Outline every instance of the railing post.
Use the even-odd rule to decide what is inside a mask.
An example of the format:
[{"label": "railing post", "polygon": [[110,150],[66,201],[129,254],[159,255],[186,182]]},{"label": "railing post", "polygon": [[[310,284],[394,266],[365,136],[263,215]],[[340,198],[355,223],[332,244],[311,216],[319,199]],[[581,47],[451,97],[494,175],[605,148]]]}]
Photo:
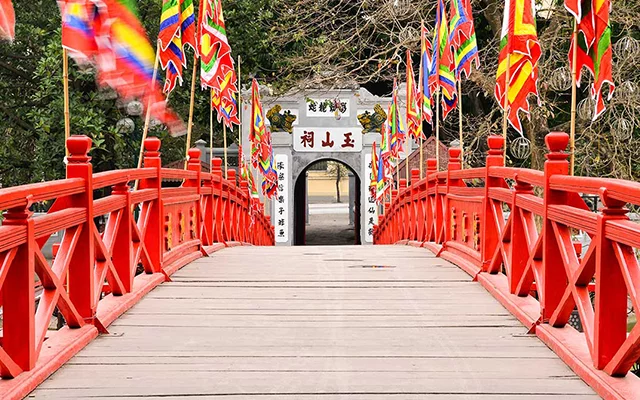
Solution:
[{"label": "railing post", "polygon": [[[111,255],[113,264],[123,285],[125,293],[131,292],[135,275],[135,268],[132,264],[133,256],[133,243],[132,224],[134,223],[132,214],[131,193],[127,182],[122,182],[112,187],[112,196],[123,196],[125,199],[125,207],[119,211],[120,215],[119,221],[112,213],[109,218],[109,225],[113,224],[111,228],[117,230],[114,237],[113,250]],[[112,287],[113,295],[119,295],[124,294],[119,291],[118,287]],[[115,221],[110,221],[112,217]]]},{"label": "railing post", "polygon": [[13,261],[6,265],[7,270],[2,288],[3,324],[2,348],[15,363],[14,366],[10,359],[5,363],[1,363],[0,375],[4,378],[13,378],[23,370],[30,370],[35,366],[36,358],[35,333],[35,295],[34,291],[35,273],[34,253],[35,249],[34,224],[31,218],[32,213],[29,209],[32,201],[27,197],[27,205],[5,211],[3,225],[10,226],[22,226],[26,231],[26,242],[17,248]]},{"label": "railing post", "polygon": [[398,189],[391,189],[391,197],[390,210],[391,218],[390,222],[391,222],[390,226],[391,230],[390,235],[390,244],[395,244],[398,240],[398,224],[397,226],[398,218],[398,207],[397,203],[398,195]]},{"label": "railing post", "polygon": [[67,178],[82,178],[85,183],[84,192],[70,197],[70,207],[81,207],[87,210],[85,222],[80,225],[81,233],[70,260],[68,278],[69,297],[80,315],[88,322],[94,323],[99,295],[96,290],[102,290],[102,282],[95,282],[95,237],[98,233],[93,220],[93,171],[88,154],[93,141],[87,136],[74,135],[67,139],[67,148],[69,152],[67,168]]},{"label": "railing post", "polygon": [[558,132],[551,132],[544,138],[549,152],[546,157],[544,168],[543,221],[542,233],[543,237],[543,281],[540,290],[540,303],[542,318],[544,322],[548,321],[554,311],[558,306],[562,298],[566,285],[566,275],[561,253],[555,235],[552,224],[548,217],[549,206],[556,204],[566,204],[566,193],[551,190],[549,182],[551,177],[559,174],[568,175],[569,164],[567,160],[569,154],[564,152],[570,139],[566,133]]},{"label": "railing post", "polygon": [[230,235],[230,241],[238,241],[238,237],[237,230],[238,226],[237,221],[237,216],[238,212],[237,207],[237,188],[236,171],[233,169],[229,169],[227,173],[227,179],[230,184],[229,197],[229,201],[228,205],[229,209],[228,217],[226,222],[226,226]]},{"label": "railing post", "polygon": [[221,167],[222,163],[222,159],[217,157],[212,159],[212,171],[214,199],[215,204],[214,213],[214,219],[213,223],[215,228],[214,240],[220,243],[225,243],[225,239],[223,234],[224,230],[223,220],[224,222],[225,202],[223,192],[224,188],[223,181],[223,176]]},{"label": "railing post", "polygon": [[493,212],[491,201],[489,195],[491,187],[506,187],[502,179],[490,177],[489,171],[490,167],[502,167],[504,164],[504,155],[503,150],[504,140],[503,136],[491,135],[487,138],[488,148],[485,166],[485,186],[483,203],[483,212],[480,220],[482,233],[480,238],[481,246],[482,271],[488,272],[493,255],[500,239],[498,229],[492,219]]},{"label": "railing post", "polygon": [[407,227],[408,220],[406,219],[407,205],[406,199],[407,195],[407,180],[403,178],[399,180],[399,186],[397,200],[397,211],[396,218],[398,230],[397,229],[398,235],[397,240],[402,240],[407,239],[406,235]]},{"label": "railing post", "polygon": [[[437,163],[436,159],[427,159],[426,173],[425,177],[427,181],[426,189],[427,191],[427,211],[426,216],[427,228],[425,234],[425,241],[436,241],[435,237],[437,230],[437,211],[434,215],[435,208],[437,205],[437,180],[431,181],[429,179],[429,175],[433,174],[437,169]],[[434,193],[432,197],[429,193],[432,187],[434,188]]]},{"label": "railing post", "polygon": [[[460,160],[461,150],[460,148],[448,148],[449,160],[447,168],[446,189],[446,196],[444,200],[444,240],[443,244],[452,239],[454,234],[451,230],[455,228],[451,222],[454,217],[450,204],[449,195],[452,187],[464,186],[464,183],[461,179],[451,178],[451,172],[461,170],[462,165]],[[462,219],[458,215],[460,225],[462,223]],[[461,228],[463,231],[464,227]]]},{"label": "railing post", "polygon": [[203,225],[201,233],[201,239],[204,245],[211,246],[214,242],[214,217],[215,207],[214,198],[215,200],[214,192],[213,175],[210,170],[209,179],[204,180],[203,186],[211,193],[200,198],[203,204]]},{"label": "railing post", "polygon": [[164,237],[163,202],[162,198],[161,153],[160,154],[161,141],[155,137],[151,137],[146,139],[144,143],[145,151],[143,163],[144,168],[151,168],[155,169],[155,177],[147,179],[141,181],[139,189],[153,189],[156,193],[156,199],[146,206],[142,208],[142,212],[139,221],[148,221],[144,241],[151,263],[151,272],[158,273],[162,270],[164,247],[163,239]]},{"label": "railing post", "polygon": [[420,226],[424,221],[420,221],[419,214],[419,192],[420,170],[414,167],[411,171],[411,190],[410,221],[410,240],[418,240],[418,234],[422,231]]},{"label": "railing post", "polygon": [[[591,245],[596,246],[595,273],[595,300],[594,347],[595,348],[594,365],[597,369],[604,369],[617,353],[627,337],[627,306],[628,296],[623,271],[629,266],[621,265],[610,239],[606,238],[605,231],[607,223],[612,220],[628,220],[625,202],[613,199],[608,196],[606,189],[601,189],[601,198],[604,207],[599,211],[597,222],[597,231]],[[625,375],[633,365],[634,358],[630,358],[626,365],[619,359],[610,367],[605,372],[615,376]],[[630,249],[631,257],[636,258]]]},{"label": "railing post", "polygon": [[249,242],[247,228],[249,226],[249,222],[247,218],[250,212],[250,201],[249,186],[248,181],[241,177],[240,180],[241,203],[240,222],[239,226],[240,232],[240,242]]},{"label": "railing post", "polygon": [[196,238],[200,240],[200,246],[204,245],[201,235],[202,231],[202,221],[201,198],[202,195],[201,182],[202,167],[200,159],[201,155],[201,150],[197,148],[190,148],[187,155],[189,156],[186,170],[196,172],[196,177],[192,179],[188,179],[183,183],[183,187],[194,187],[200,199],[196,202],[194,210],[192,212],[196,215],[190,215],[189,218],[190,224],[195,223],[196,226],[191,226],[189,231],[195,232]]}]

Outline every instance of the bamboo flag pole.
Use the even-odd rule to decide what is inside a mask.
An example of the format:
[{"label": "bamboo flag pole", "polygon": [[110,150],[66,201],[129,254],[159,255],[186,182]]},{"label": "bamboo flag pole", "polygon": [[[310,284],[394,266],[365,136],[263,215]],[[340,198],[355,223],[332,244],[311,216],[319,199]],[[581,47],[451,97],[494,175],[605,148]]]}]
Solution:
[{"label": "bamboo flag pole", "polygon": [[[242,134],[243,136],[242,127],[242,95],[241,90],[242,92],[241,83],[241,57],[239,54],[237,59],[238,67],[237,78],[238,98],[238,102],[237,100],[238,108],[237,112],[239,124],[238,127],[239,130],[238,139],[239,146],[242,146]],[[240,160],[238,160],[238,168],[241,165]],[[244,153],[243,156],[244,158]]]},{"label": "bamboo flag pole", "polygon": [[185,155],[185,161],[184,168],[187,169],[188,159],[188,152],[190,148],[191,142],[191,136],[193,124],[193,115],[194,109],[195,93],[197,73],[197,68],[198,60],[197,55],[194,55],[194,60],[192,72],[192,77],[190,99],[189,118],[188,120],[187,133]]},{"label": "bamboo flag pole", "polygon": [[439,151],[440,139],[440,118],[439,120],[440,112],[440,88],[438,88],[436,92],[436,100],[435,104],[436,108],[436,144],[435,142],[436,147],[435,151],[436,163],[436,171],[439,171],[440,163]]},{"label": "bamboo flag pole", "polygon": [[63,81],[64,103],[64,119],[65,141],[64,145],[65,151],[65,160],[69,155],[66,143],[70,136],[70,109],[69,88],[68,65],[68,58],[67,49],[63,47],[62,51],[63,63]]},{"label": "bamboo flag pole", "polygon": [[420,179],[424,178],[423,177],[423,166],[424,162],[423,147],[423,140],[421,136],[420,141]]},{"label": "bamboo flag pole", "polygon": [[212,102],[213,98],[213,91],[214,90],[210,89],[210,121],[210,125],[209,140],[210,138],[209,145],[210,155],[209,159],[210,171],[211,171],[213,163],[213,106]]},{"label": "bamboo flag pole", "polygon": [[464,169],[464,148],[463,129],[463,125],[462,118],[463,120],[462,103],[462,98],[461,73],[458,82],[458,98],[459,120],[459,136],[460,148],[461,152],[460,155],[461,165],[461,169]]},{"label": "bamboo flag pole", "polygon": [[572,63],[572,76],[571,111],[570,134],[570,173],[573,177],[575,166],[575,142],[576,120],[577,83],[577,59],[578,37],[577,20],[574,20],[573,40]]},{"label": "bamboo flag pole", "polygon": [[510,52],[507,52],[506,64],[505,81],[505,90],[503,104],[503,121],[502,132],[504,140],[504,164],[506,167],[507,139],[508,117],[508,105],[509,107],[508,97],[510,82]]},{"label": "bamboo flag pole", "polygon": [[227,136],[226,125],[223,121],[223,138],[224,154],[225,174],[225,179],[228,179],[228,168],[227,147]]},{"label": "bamboo flag pole", "polygon": [[[145,119],[143,129],[141,142],[138,159],[137,168],[141,168],[142,164],[143,155],[144,149],[144,143],[147,137],[150,123],[151,113],[151,104],[152,98],[150,95],[149,100],[146,108]],[[160,43],[158,42],[157,44],[155,61],[154,62],[154,67],[152,76],[152,80],[150,84],[152,88],[156,81],[159,66],[160,56]],[[137,189],[137,180],[134,187]]]}]

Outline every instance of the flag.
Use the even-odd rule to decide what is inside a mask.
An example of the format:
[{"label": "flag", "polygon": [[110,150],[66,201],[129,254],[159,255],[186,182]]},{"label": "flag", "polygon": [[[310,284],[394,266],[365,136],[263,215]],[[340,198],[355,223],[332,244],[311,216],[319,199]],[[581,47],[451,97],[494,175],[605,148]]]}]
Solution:
[{"label": "flag", "polygon": [[218,121],[219,123],[222,119],[228,127],[232,128],[232,124],[240,125],[237,109],[238,105],[236,98],[238,94],[237,90],[234,92],[235,85],[232,81],[232,79],[237,79],[235,75],[235,71],[231,70],[226,74],[222,83],[221,84],[221,91],[212,90],[211,106],[217,111]]},{"label": "flag", "polygon": [[457,102],[455,74],[455,61],[449,37],[448,26],[446,16],[444,13],[444,5],[443,0],[438,0],[436,15],[436,22],[434,27],[433,50],[429,80],[430,91],[433,93],[440,89],[442,99],[443,115],[444,120],[449,112],[456,106]]},{"label": "flag", "polygon": [[[125,102],[132,99],[140,99],[144,108],[150,107],[150,112],[153,117],[166,125],[173,136],[184,133],[184,124],[168,107],[157,82],[152,82],[155,53],[149,42],[144,29],[137,17],[132,3],[124,0],[90,0],[86,2],[74,1],[65,1],[61,6],[66,33],[64,45],[73,50],[71,54],[78,57],[79,62],[89,61],[96,64],[98,84],[112,87]],[[88,27],[84,32],[85,37],[80,40],[69,36],[79,29],[71,24],[77,22],[86,22]],[[90,55],[93,44],[95,44],[95,53]],[[84,5],[87,7],[79,7],[74,4]],[[67,4],[75,5],[67,8]]]},{"label": "flag", "polygon": [[62,28],[62,47],[67,49],[69,55],[79,64],[86,64],[91,63],[97,54],[97,46],[94,28],[95,10],[95,5],[92,1],[84,0],[66,0],[57,2],[61,12]]},{"label": "flag", "polygon": [[167,94],[174,89],[178,80],[182,85],[182,68],[187,65],[185,53],[185,46],[190,45],[195,51],[197,48],[195,38],[195,22],[193,0],[164,0],[162,10],[160,27],[158,38],[160,45],[160,62],[163,68],[166,72],[166,78],[164,86],[164,90]]},{"label": "flag", "polygon": [[[605,108],[602,92],[605,83],[609,85],[607,100],[610,100],[615,88],[612,76],[612,54],[611,29],[609,19],[609,15],[611,11],[611,0],[565,0],[565,7],[575,18],[577,25],[578,33],[577,64],[574,68],[577,72],[577,85],[579,86],[581,80],[583,67],[587,68],[595,78],[591,86],[591,95],[595,102],[595,110],[593,118],[595,120],[604,112]],[[573,54],[574,38],[569,51],[569,62],[573,71]]]},{"label": "flag", "polygon": [[200,28],[199,47],[201,62],[201,83],[203,87],[208,87],[213,90],[212,105],[217,111],[218,121],[224,120],[225,124],[230,127],[234,124],[239,124],[237,113],[237,102],[235,98],[238,91],[237,86],[237,78],[231,53],[231,49],[227,38],[221,0],[205,0],[201,5],[198,24]]},{"label": "flag", "polygon": [[410,135],[413,139],[417,141],[424,138],[422,130],[422,120],[417,100],[418,95],[415,83],[415,79],[412,64],[410,51],[408,49],[406,53],[407,60],[406,65],[407,109],[406,107],[407,115],[406,117],[407,121],[407,128]]},{"label": "flag", "polygon": [[467,78],[470,74],[472,64],[475,60],[476,69],[479,69],[479,60],[477,43],[470,0],[451,0],[450,7],[450,42],[452,43],[455,56],[455,77],[460,80],[463,71]]},{"label": "flag", "polygon": [[15,15],[13,7],[11,0],[0,0],[0,40],[6,40],[13,41],[15,37]]},{"label": "flag", "polygon": [[[384,194],[386,190],[387,183],[389,180],[388,169],[388,164],[385,164],[385,160],[380,153],[377,158],[376,179],[376,201],[379,203],[383,198]],[[382,149],[379,151],[382,152]]]},{"label": "flag", "polygon": [[369,185],[371,192],[371,196],[375,198],[376,196],[377,178],[378,156],[376,147],[376,143],[374,140],[372,147],[371,164],[370,185]]},{"label": "flag", "polygon": [[[519,115],[519,110],[529,114],[529,103],[527,98],[530,93],[538,96],[537,86],[538,70],[538,61],[541,55],[541,51],[537,36],[535,20],[534,5],[533,0],[508,0],[505,4],[500,46],[500,50],[495,95],[500,106],[507,115],[509,122],[519,133],[523,133],[522,126]],[[506,82],[507,62],[509,58],[509,83]],[[505,93],[508,93],[507,102],[505,110]]]},{"label": "flag", "polygon": [[251,160],[254,168],[258,168],[263,177],[262,186],[262,193],[269,198],[273,197],[277,190],[277,174],[274,168],[274,162],[273,151],[270,132],[266,128],[263,109],[260,100],[258,81],[255,78],[252,83],[252,106],[251,123],[249,135],[249,139],[251,143]]},{"label": "flag", "polygon": [[391,158],[397,162],[399,159],[400,154],[403,150],[403,144],[406,138],[405,133],[400,114],[398,105],[397,92],[398,91],[396,78],[394,79],[393,94],[391,107],[389,115],[389,120],[390,138],[389,147],[391,154]]},{"label": "flag", "polygon": [[432,124],[432,103],[430,87],[429,85],[431,61],[429,53],[431,49],[430,43],[426,39],[426,29],[423,24],[421,27],[421,57],[419,77],[419,101],[421,110],[420,111],[422,121]]}]

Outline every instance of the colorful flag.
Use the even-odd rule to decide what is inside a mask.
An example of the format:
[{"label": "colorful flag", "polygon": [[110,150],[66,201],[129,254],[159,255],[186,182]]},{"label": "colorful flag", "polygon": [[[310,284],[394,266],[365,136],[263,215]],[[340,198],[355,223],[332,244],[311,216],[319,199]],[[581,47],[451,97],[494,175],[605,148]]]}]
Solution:
[{"label": "colorful flag", "polygon": [[397,95],[398,90],[397,85],[397,80],[394,79],[392,103],[389,115],[390,143],[389,141],[391,156],[391,158],[395,161],[399,160],[400,154],[403,150],[403,144],[406,138],[406,137],[399,110]]},{"label": "colorful flag", "polygon": [[[578,34],[577,63],[574,69],[578,72],[577,83],[578,87],[581,80],[583,67],[587,68],[595,78],[591,86],[591,95],[595,102],[595,109],[593,120],[597,119],[604,111],[605,107],[602,92],[605,83],[609,85],[607,100],[611,100],[615,87],[612,76],[612,56],[611,29],[609,19],[609,15],[611,11],[611,0],[565,0],[565,7],[575,18],[577,24]],[[573,71],[573,48],[575,44],[572,37],[571,47],[569,51],[569,62]]]},{"label": "colorful flag", "polygon": [[[541,55],[541,51],[537,36],[535,19],[534,4],[532,0],[508,0],[505,4],[500,46],[499,64],[497,72],[495,95],[500,106],[507,115],[509,122],[519,133],[523,133],[522,126],[519,115],[519,110],[529,114],[529,103],[527,98],[529,94],[537,95],[538,61]],[[509,61],[509,82],[506,82],[507,68],[507,61]],[[505,109],[505,92],[508,94]]]},{"label": "colorful flag", "polygon": [[376,146],[376,142],[374,141],[372,147],[371,162],[371,166],[370,185],[369,185],[371,192],[371,196],[376,197],[377,178],[378,156]]},{"label": "colorful flag", "polygon": [[444,5],[443,0],[438,0],[436,15],[436,22],[434,27],[433,50],[429,80],[430,92],[434,93],[439,89],[441,93],[443,112],[443,120],[448,114],[457,104],[455,73],[455,61],[449,37],[448,26],[446,16],[444,13]]},{"label": "colorful flag", "polygon": [[[388,169],[389,165],[385,163],[385,160],[380,153],[377,158],[376,179],[376,201],[379,203],[383,198],[390,175]],[[382,152],[382,148],[380,152]]]},{"label": "colorful flag", "polygon": [[62,47],[66,48],[70,56],[79,64],[92,63],[97,53],[97,46],[94,28],[95,10],[95,4],[87,0],[66,0],[57,2],[60,9],[62,24]]},{"label": "colorful flag", "polygon": [[152,82],[155,52],[148,39],[144,28],[137,17],[133,2],[126,0],[91,0],[97,3],[94,25],[98,47],[97,66],[99,83],[113,88],[125,100],[140,98],[144,107],[151,107],[150,111],[152,116],[167,126],[174,137],[184,133],[184,124],[169,108],[157,82]]},{"label": "colorful flag", "polygon": [[421,59],[419,77],[419,102],[421,106],[420,112],[422,121],[432,124],[432,101],[430,88],[429,84],[430,76],[431,61],[429,53],[431,50],[431,45],[426,39],[426,35],[427,31],[423,24],[421,27]]},{"label": "colorful flag", "polygon": [[407,104],[406,108],[407,112],[407,128],[410,135],[415,141],[425,138],[422,131],[422,120],[417,100],[418,95],[415,83],[415,79],[412,64],[410,51],[408,49],[406,53],[407,58],[406,67],[406,76]]},{"label": "colorful flag", "polygon": [[453,46],[453,50],[455,54],[455,75],[457,79],[461,79],[461,74],[463,71],[467,78],[470,74],[473,61],[475,61],[476,69],[479,69],[479,60],[477,43],[470,0],[451,0],[450,7],[450,41]]},{"label": "colorful flag", "polygon": [[237,78],[234,68],[234,64],[231,54],[231,49],[227,38],[221,0],[205,0],[201,5],[198,25],[200,26],[199,47],[201,62],[201,86],[210,88],[214,91],[212,105],[216,109],[219,122],[222,118],[225,124],[230,127],[234,124],[240,124],[237,115],[237,104],[235,99],[237,91]]},{"label": "colorful flag", "polygon": [[187,65],[185,54],[185,45],[190,45],[195,51],[197,48],[195,40],[195,22],[193,0],[164,0],[162,10],[160,28],[158,39],[160,43],[160,62],[163,68],[166,72],[166,79],[164,87],[164,92],[169,93],[174,89],[178,80],[182,85],[182,68]]},{"label": "colorful flag", "polygon": [[252,83],[252,106],[251,123],[249,135],[249,139],[251,143],[251,160],[254,167],[259,169],[263,177],[262,186],[262,193],[269,198],[273,197],[277,190],[277,174],[274,168],[274,162],[273,151],[270,132],[266,128],[263,109],[260,100],[258,81],[255,78]]},{"label": "colorful flag", "polygon": [[6,40],[13,41],[15,37],[15,15],[13,7],[11,0],[0,0],[0,40]]}]

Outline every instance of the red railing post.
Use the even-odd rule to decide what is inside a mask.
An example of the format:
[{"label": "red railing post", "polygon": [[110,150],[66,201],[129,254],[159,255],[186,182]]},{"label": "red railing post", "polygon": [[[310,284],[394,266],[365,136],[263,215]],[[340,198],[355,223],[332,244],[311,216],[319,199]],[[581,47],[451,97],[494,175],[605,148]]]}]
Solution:
[{"label": "red railing post", "polygon": [[227,179],[230,185],[229,190],[229,204],[228,202],[229,211],[227,225],[230,236],[230,241],[238,241],[238,230],[237,217],[238,213],[237,204],[237,188],[236,171],[233,169],[229,169],[227,173]]},{"label": "red railing post", "polygon": [[96,294],[96,284],[101,291],[102,282],[95,282],[95,237],[98,233],[93,220],[93,171],[88,154],[93,141],[87,136],[74,135],[67,139],[67,147],[69,152],[67,168],[67,178],[82,178],[85,183],[85,190],[81,193],[70,197],[70,207],[80,207],[86,209],[86,220],[79,227],[81,231],[78,241],[71,257],[68,273],[68,289],[70,299],[81,316],[87,321],[93,323],[100,293]]},{"label": "red railing post", "polygon": [[250,211],[251,212],[249,188],[249,184],[247,180],[241,177],[240,180],[241,204],[240,225],[240,242],[251,242],[248,238],[248,233],[247,229],[249,225],[250,221],[248,219]]},{"label": "red railing post", "polygon": [[[436,159],[428,159],[426,162],[426,173],[425,177],[427,181],[426,189],[427,191],[427,200],[426,198],[427,205],[426,216],[427,228],[425,234],[425,241],[436,241],[435,237],[437,230],[437,214],[436,210],[437,202],[437,180],[430,180],[429,176],[437,171],[437,163]],[[433,188],[434,194],[430,195],[431,188]]]},{"label": "red railing post", "polygon": [[551,132],[544,138],[549,152],[546,157],[544,168],[543,223],[542,231],[543,239],[543,281],[540,288],[540,305],[543,322],[547,322],[561,301],[567,282],[561,251],[558,245],[552,223],[548,217],[549,205],[566,204],[566,193],[551,190],[549,182],[552,176],[560,174],[564,175],[568,174],[569,164],[567,160],[569,154],[564,152],[570,139],[566,133],[558,132]]},{"label": "red railing post", "polygon": [[203,228],[201,235],[201,239],[204,245],[211,246],[214,242],[214,225],[215,199],[214,192],[213,175],[210,170],[209,178],[204,180],[203,187],[205,187],[210,194],[205,195],[201,198],[203,205]]},{"label": "red railing post", "polygon": [[224,224],[223,226],[225,207],[225,201],[223,191],[225,187],[223,183],[223,178],[221,166],[223,160],[217,157],[212,159],[212,170],[211,172],[213,180],[213,186],[215,206],[214,211],[214,221],[213,221],[215,233],[215,240],[219,243],[225,243],[224,230]]},{"label": "red railing post", "polygon": [[163,265],[163,261],[164,245],[163,241],[164,235],[164,224],[162,191],[162,181],[161,170],[162,166],[160,149],[161,145],[161,141],[155,137],[146,138],[144,145],[145,151],[143,163],[144,168],[154,168],[156,171],[155,177],[142,180],[139,186],[140,189],[153,189],[156,193],[156,199],[142,209],[139,221],[148,221],[144,238],[144,242],[150,259],[152,272],[155,273],[161,272]]},{"label": "red railing post", "polygon": [[[601,199],[604,205],[597,217],[597,232],[590,245],[596,246],[595,265],[595,286],[594,365],[597,369],[604,369],[614,357],[627,338],[627,310],[628,300],[627,289],[623,272],[632,273],[626,265],[621,265],[610,239],[606,238],[605,230],[607,223],[612,220],[627,220],[625,202],[613,199],[608,196],[606,189],[601,189]],[[625,365],[617,365],[607,368],[606,372],[612,375],[625,375],[633,365],[633,358]],[[631,257],[635,258],[632,252]]]},{"label": "red railing post", "polygon": [[400,179],[397,199],[397,213],[396,217],[398,230],[398,235],[397,240],[408,239],[406,234],[408,226],[407,227],[408,220],[406,219],[407,205],[406,199],[407,195],[407,180],[404,178]]},{"label": "red railing post", "polygon": [[419,200],[420,194],[419,192],[420,170],[414,167],[411,171],[411,211],[409,221],[410,219],[410,240],[418,240],[418,235],[421,230],[421,224],[424,222],[419,220]]},{"label": "red railing post", "polygon": [[13,261],[9,261],[1,292],[3,311],[3,323],[2,348],[10,358],[0,365],[0,375],[4,378],[13,378],[23,370],[30,370],[35,366],[36,358],[35,331],[35,295],[34,291],[35,275],[35,248],[34,224],[31,218],[32,213],[29,209],[31,202],[27,197],[27,204],[23,207],[14,208],[5,212],[3,225],[10,226],[22,226],[26,231],[26,241],[16,249]]},{"label": "red railing post", "polygon": [[398,224],[397,226],[398,220],[398,206],[397,202],[398,196],[398,189],[392,189],[391,192],[390,213],[391,220],[390,229],[391,229],[390,236],[391,234],[390,240],[390,244],[395,244],[398,240]]},{"label": "red railing post", "polygon": [[[446,195],[444,201],[445,206],[444,209],[444,239],[443,244],[452,239],[454,234],[451,230],[455,228],[452,221],[454,210],[451,209],[450,202],[448,196],[452,187],[465,186],[464,182],[460,179],[455,179],[451,177],[451,172],[461,170],[461,162],[460,158],[461,152],[461,148],[448,148],[449,160],[447,168],[446,189]],[[463,223],[462,218],[460,218],[459,223]],[[460,228],[464,230],[464,227]]]},{"label": "red railing post", "polygon": [[[112,196],[123,196],[125,199],[125,208],[119,211],[120,215],[119,221],[115,218],[111,221],[113,214],[110,215],[109,225],[114,224],[111,228],[116,230],[114,239],[112,254],[112,262],[122,283],[125,294],[131,292],[135,275],[135,266],[131,266],[134,255],[132,243],[133,243],[133,233],[132,224],[134,223],[132,214],[131,193],[127,182],[122,182],[112,187]],[[117,286],[111,288],[114,295],[118,295],[122,294]],[[105,237],[110,236],[105,233]]]},{"label": "red railing post", "polygon": [[[190,171],[196,172],[196,177],[192,179],[188,179],[183,183],[183,187],[194,187],[200,199],[202,195],[201,183],[202,167],[200,159],[201,155],[201,150],[196,148],[191,148],[188,152],[189,159],[187,165],[187,170]],[[196,223],[196,226],[191,226],[189,230],[195,233],[195,234],[200,241],[200,245],[203,246],[201,234],[202,230],[202,211],[200,205],[200,200],[199,200],[192,211],[196,215],[190,215],[189,217],[190,224]]]},{"label": "red railing post", "polygon": [[504,152],[503,154],[504,139],[502,136],[494,135],[490,135],[487,139],[488,149],[485,166],[485,183],[483,212],[480,221],[482,233],[480,238],[481,246],[482,271],[488,272],[493,255],[500,239],[500,234],[495,224],[491,219],[493,213],[491,201],[489,195],[491,187],[505,187],[504,180],[490,177],[489,168],[496,166],[500,167],[504,165]]}]

